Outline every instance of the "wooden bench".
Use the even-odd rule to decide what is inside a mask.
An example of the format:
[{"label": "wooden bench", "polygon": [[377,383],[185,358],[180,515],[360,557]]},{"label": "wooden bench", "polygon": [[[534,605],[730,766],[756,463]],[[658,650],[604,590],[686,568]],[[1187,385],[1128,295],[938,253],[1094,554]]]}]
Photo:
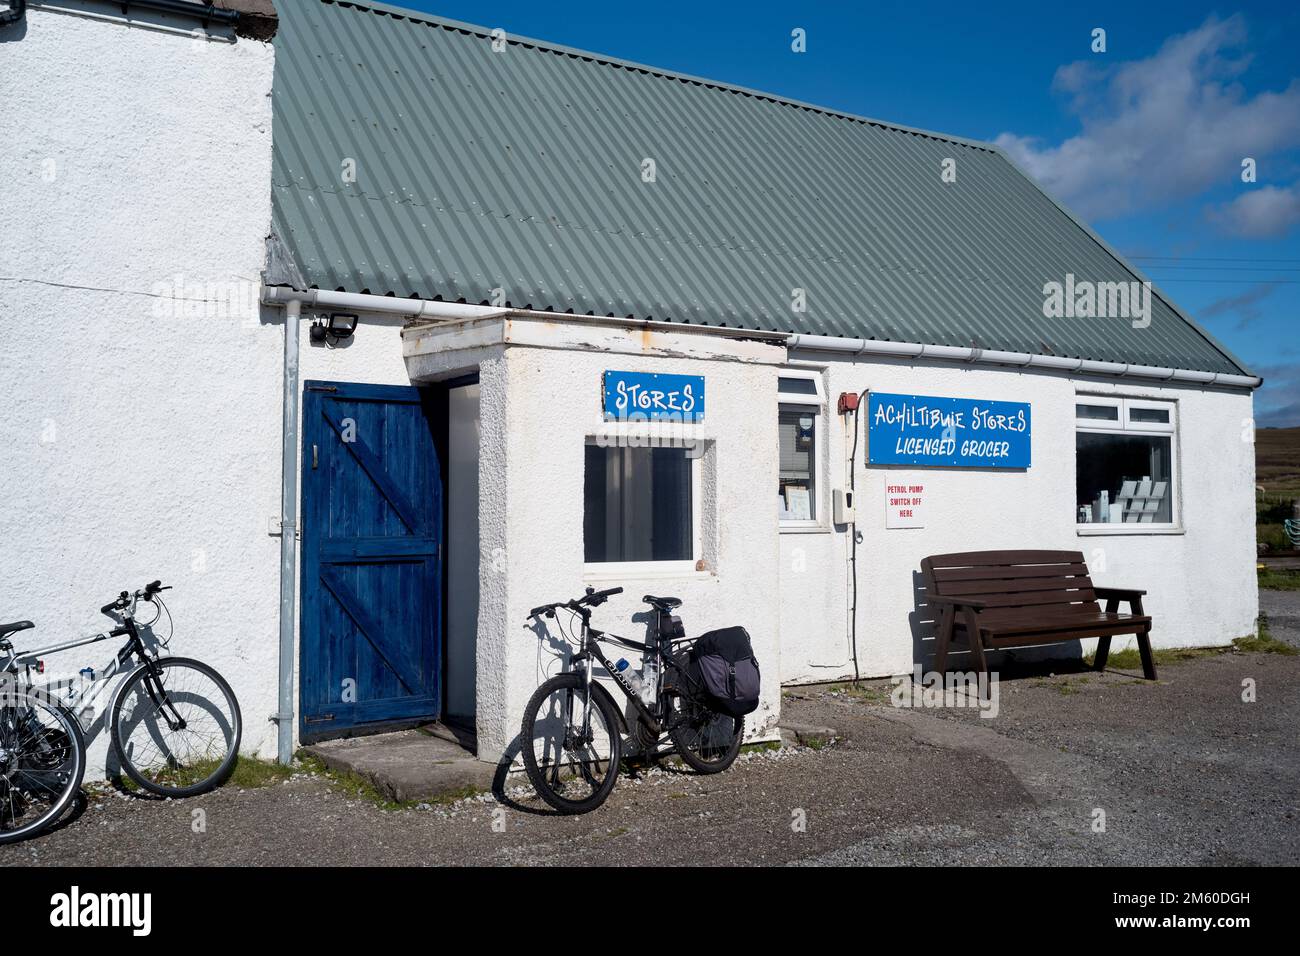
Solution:
[{"label": "wooden bench", "polygon": [[[927,601],[938,613],[935,671],[944,672],[949,648],[957,630],[961,630],[969,643],[976,667],[987,672],[985,650],[1050,644],[1089,637],[1099,637],[1093,667],[1100,672],[1105,666],[1112,635],[1136,634],[1145,679],[1156,680],[1156,671],[1149,641],[1152,619],[1143,613],[1142,598],[1146,591],[1093,586],[1082,552],[1025,550],[968,552],[929,556],[921,562]],[[1119,613],[1120,601],[1128,602],[1131,613]]]}]

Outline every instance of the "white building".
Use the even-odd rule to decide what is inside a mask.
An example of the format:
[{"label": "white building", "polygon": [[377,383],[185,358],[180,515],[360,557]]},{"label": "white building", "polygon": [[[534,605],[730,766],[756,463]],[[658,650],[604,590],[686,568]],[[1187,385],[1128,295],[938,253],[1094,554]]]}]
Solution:
[{"label": "white building", "polygon": [[[0,304],[12,338],[2,360],[9,399],[1,608],[54,632],[90,627],[94,609],[123,587],[159,577],[172,584],[179,642],[226,673],[244,704],[247,750],[275,751],[275,714],[294,741],[438,718],[474,723],[484,760],[509,751],[526,697],[557,664],[556,644],[523,627],[528,608],[594,587],[625,587],[597,616],[604,628],[637,636],[641,594],[676,594],[689,633],[742,622],[764,667],[764,698],[748,732],[769,737],[779,714],[779,684],[904,673],[927,662],[934,629],[917,578],[925,555],[990,548],[1082,550],[1098,583],[1146,588],[1156,646],[1218,645],[1254,630],[1252,390],[1259,380],[1133,268],[988,145],[906,128],[387,7],[282,1],[274,46],[214,26],[191,37],[107,22],[28,7],[24,35],[0,46],[5,88],[22,90],[6,141],[19,182],[7,208]],[[691,403],[684,420],[623,422],[609,403],[648,383]],[[97,51],[95,81],[69,67]],[[300,541],[278,534],[285,504]]]}]

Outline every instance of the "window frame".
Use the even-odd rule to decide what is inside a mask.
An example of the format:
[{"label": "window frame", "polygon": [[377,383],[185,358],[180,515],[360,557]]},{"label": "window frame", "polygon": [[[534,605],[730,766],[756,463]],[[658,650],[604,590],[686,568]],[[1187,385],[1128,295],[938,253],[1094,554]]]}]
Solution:
[{"label": "window frame", "polygon": [[[691,492],[691,521],[690,536],[692,557],[684,560],[658,560],[603,562],[588,562],[585,557],[585,537],[583,541],[583,580],[633,576],[641,577],[676,576],[699,573],[698,566],[703,557],[701,510],[703,506],[702,483],[702,462],[707,450],[689,457]],[[584,463],[587,447],[593,446],[610,447],[608,443],[621,441],[629,436],[598,435],[592,434],[585,437],[583,445]],[[657,433],[634,436],[639,440],[652,443],[658,439]],[[582,505],[585,514],[586,503],[584,490]]]},{"label": "window frame", "polygon": [[[823,454],[825,446],[825,430],[830,420],[826,413],[826,402],[821,370],[812,369],[778,368],[778,423],[780,411],[786,409],[792,410],[811,409],[816,417],[811,449],[808,455],[813,465],[812,486],[814,510],[810,519],[795,519],[778,516],[779,531],[783,533],[828,530],[824,517],[827,513]],[[780,390],[780,379],[796,379],[810,381],[814,383],[814,394],[786,393]],[[778,433],[778,470],[779,466],[779,437]]]},{"label": "window frame", "polygon": [[[1110,395],[1097,395],[1080,393],[1075,395],[1075,404],[1115,407],[1119,413],[1116,421],[1080,417],[1076,407],[1075,434],[1122,435],[1126,434],[1138,436],[1167,435],[1170,440],[1170,463],[1169,488],[1171,521],[1166,522],[1131,522],[1079,523],[1077,514],[1078,504],[1077,476],[1073,497],[1076,531],[1081,535],[1182,533],[1180,484],[1181,480],[1181,457],[1178,438],[1178,401]],[[1131,409],[1158,409],[1169,413],[1169,422],[1131,421]],[[1076,474],[1077,470],[1077,445],[1076,441]]]}]

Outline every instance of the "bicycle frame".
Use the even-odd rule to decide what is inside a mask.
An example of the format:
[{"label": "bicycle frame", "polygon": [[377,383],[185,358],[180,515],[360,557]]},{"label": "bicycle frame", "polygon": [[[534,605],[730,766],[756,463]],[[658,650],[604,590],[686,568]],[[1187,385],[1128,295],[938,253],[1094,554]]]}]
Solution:
[{"label": "bicycle frame", "polygon": [[[661,700],[666,666],[681,670],[672,656],[664,653],[662,612],[656,613],[653,642],[639,642],[590,627],[590,612],[580,613],[582,621],[580,648],[570,659],[570,664],[583,664],[585,689],[582,728],[584,736],[590,732],[590,719],[592,672],[591,661],[593,659],[601,665],[625,694],[649,729],[658,736],[668,729],[662,725],[659,717],[645,704],[640,695],[633,690],[630,683],[602,651],[600,641],[613,643],[625,648],[644,653],[654,650],[656,666],[656,684],[654,700],[657,704]],[[685,643],[691,638],[682,638],[667,643]]]},{"label": "bicycle frame", "polygon": [[[140,665],[149,668],[152,681],[146,682],[146,688],[156,704],[161,707],[155,691],[158,680],[153,664],[156,657],[142,636],[135,620],[134,605],[122,612],[123,623],[109,631],[62,643],[25,651],[15,651],[0,646],[0,673],[18,674],[20,667],[25,673],[25,684],[30,689],[37,689],[31,678],[31,670],[45,656],[121,637],[128,637],[103,671],[103,677],[95,681],[110,681],[120,674],[133,672],[126,665],[135,657],[141,661]],[[40,689],[53,700],[57,700],[49,683]],[[175,720],[181,719],[172,707]]]}]

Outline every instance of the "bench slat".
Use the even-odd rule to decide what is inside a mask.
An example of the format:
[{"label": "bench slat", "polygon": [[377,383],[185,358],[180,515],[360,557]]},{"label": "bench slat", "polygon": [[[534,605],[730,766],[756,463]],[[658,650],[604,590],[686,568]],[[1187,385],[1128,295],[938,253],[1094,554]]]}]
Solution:
[{"label": "bench slat", "polygon": [[[980,601],[988,608],[1018,607],[1023,606],[1036,608],[1033,612],[1040,615],[1046,612],[1037,606],[1069,605],[1084,601],[1096,607],[1095,594],[1091,588],[1072,590],[1038,591],[1011,593],[969,595]],[[956,594],[952,596],[966,596]]]},{"label": "bench slat", "polygon": [[1003,580],[950,582],[937,593],[949,596],[973,596],[988,594],[1080,589],[1092,589],[1091,579],[1086,575],[1025,578],[1014,580]]},{"label": "bench slat", "polygon": [[[1012,627],[1033,627],[1041,622],[1046,628],[1059,620],[1069,626],[1078,623],[1081,619],[1101,612],[1100,606],[1094,602],[1086,604],[1004,607],[994,608],[977,613],[977,622],[981,629]],[[965,622],[959,617],[955,623],[964,628]]]},{"label": "bench slat", "polygon": [[1014,566],[1009,565],[974,568],[957,568],[935,569],[930,572],[930,576],[938,583],[980,580],[1015,580],[1040,577],[1067,576],[1088,576],[1087,565],[1080,563],[1063,564]]},{"label": "bench slat", "polygon": [[930,556],[927,560],[932,568],[975,567],[991,565],[1010,565],[1064,563],[1085,563],[1083,553],[1079,551],[1062,551],[1030,550],[1024,551],[1004,550],[993,551],[955,553]]},{"label": "bench slat", "polygon": [[985,620],[981,618],[978,623],[981,631],[995,635],[1048,631],[1085,630],[1101,626],[1115,626],[1133,623],[1142,624],[1150,622],[1150,616],[1098,611],[1087,613],[1076,613],[1068,615],[1040,615],[1018,621],[1014,619],[996,620]]}]

